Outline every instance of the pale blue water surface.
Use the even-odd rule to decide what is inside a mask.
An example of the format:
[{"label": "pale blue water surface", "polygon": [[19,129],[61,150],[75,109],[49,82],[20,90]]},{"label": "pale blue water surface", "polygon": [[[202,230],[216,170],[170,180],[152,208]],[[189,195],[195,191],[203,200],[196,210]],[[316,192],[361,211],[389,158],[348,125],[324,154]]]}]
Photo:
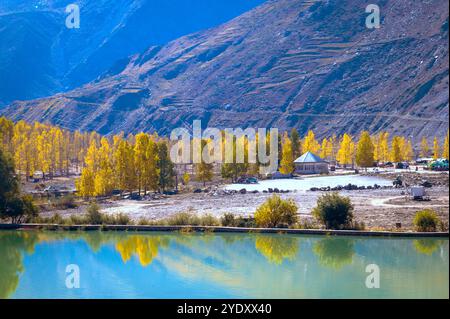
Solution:
[{"label": "pale blue water surface", "polygon": [[[193,234],[171,233],[91,232],[72,232],[0,231],[0,298],[449,298],[449,239],[339,237],[269,234]],[[366,288],[366,266],[376,264],[380,271],[380,289],[370,289]],[[80,288],[70,289],[66,286],[67,265],[77,265],[79,269]]]}]

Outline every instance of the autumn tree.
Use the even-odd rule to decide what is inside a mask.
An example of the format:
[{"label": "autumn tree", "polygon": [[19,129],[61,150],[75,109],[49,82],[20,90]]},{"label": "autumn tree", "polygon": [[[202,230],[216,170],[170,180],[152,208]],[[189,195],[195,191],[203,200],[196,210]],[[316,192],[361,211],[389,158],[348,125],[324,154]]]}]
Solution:
[{"label": "autumn tree", "polygon": [[[238,137],[232,135],[226,136],[223,140],[223,151],[225,152],[231,150],[233,155],[231,161],[227,161],[222,165],[221,170],[221,176],[224,178],[228,178],[235,182],[237,181],[238,177],[246,173],[249,167],[248,162],[248,149],[246,148],[245,137]],[[237,155],[238,150],[243,150],[243,160]]]},{"label": "autumn tree", "polygon": [[439,158],[440,156],[440,148],[439,143],[437,137],[435,137],[433,143],[433,159],[435,160]]},{"label": "autumn tree", "polygon": [[114,152],[114,166],[116,186],[119,190],[132,192],[135,188],[137,183],[136,181],[136,177],[134,161],[134,148],[124,139],[120,138],[120,140]]},{"label": "autumn tree", "polygon": [[94,182],[95,196],[103,196],[111,194],[114,188],[114,174],[111,159],[111,148],[109,142],[107,138],[103,137],[101,140],[101,145],[98,151],[98,170],[94,174]]},{"label": "autumn tree", "polygon": [[425,137],[423,137],[421,141],[420,157],[425,158],[429,156],[430,149],[428,143],[427,138]]},{"label": "autumn tree", "polygon": [[321,149],[320,153],[320,157],[324,159],[331,160],[333,156],[333,149],[332,138],[329,139],[325,138],[322,141]]},{"label": "autumn tree", "polygon": [[447,134],[444,143],[442,153],[442,157],[448,160],[449,160],[449,131],[448,129]]},{"label": "autumn tree", "polygon": [[307,152],[311,152],[317,155],[320,149],[320,145],[315,138],[315,135],[313,131],[311,130],[309,130],[303,142],[303,148],[302,150],[305,154]]},{"label": "autumn tree", "polygon": [[405,160],[405,153],[404,155],[405,145],[406,141],[404,137],[400,136],[394,136],[391,143],[391,161],[397,163]]},{"label": "autumn tree", "polygon": [[360,138],[357,145],[356,156],[356,162],[358,166],[367,168],[368,167],[372,167],[374,162],[374,148],[370,135],[368,131],[363,131],[361,134]]},{"label": "autumn tree", "polygon": [[196,177],[198,181],[203,182],[203,185],[206,186],[206,182],[211,181],[213,177],[213,164],[211,163],[206,162],[203,156],[202,155],[204,150],[208,147],[207,145],[207,141],[203,140],[201,140],[200,157],[200,163],[196,163],[195,165],[196,173]]},{"label": "autumn tree", "polygon": [[373,139],[374,149],[374,157],[375,161],[380,162],[386,162],[390,159],[389,140],[389,133],[385,132],[380,132],[380,133],[376,135]]},{"label": "autumn tree", "polygon": [[349,134],[345,133],[342,138],[342,140],[340,144],[340,148],[337,155],[337,159],[340,164],[345,165],[343,166],[349,165],[354,163],[355,143],[354,143],[352,138]]},{"label": "autumn tree", "polygon": [[294,159],[293,152],[292,143],[286,132],[283,137],[282,154],[282,159],[280,163],[280,169],[279,169],[281,173],[286,175],[291,174],[294,170]]}]

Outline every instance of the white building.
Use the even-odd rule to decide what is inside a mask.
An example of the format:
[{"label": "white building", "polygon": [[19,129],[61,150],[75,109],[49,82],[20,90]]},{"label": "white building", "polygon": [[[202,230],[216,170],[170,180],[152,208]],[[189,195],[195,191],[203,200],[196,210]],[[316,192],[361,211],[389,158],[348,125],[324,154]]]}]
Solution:
[{"label": "white building", "polygon": [[307,152],[300,157],[294,161],[295,169],[295,173],[300,174],[323,174],[329,172],[329,163],[324,160],[318,156],[310,152]]}]

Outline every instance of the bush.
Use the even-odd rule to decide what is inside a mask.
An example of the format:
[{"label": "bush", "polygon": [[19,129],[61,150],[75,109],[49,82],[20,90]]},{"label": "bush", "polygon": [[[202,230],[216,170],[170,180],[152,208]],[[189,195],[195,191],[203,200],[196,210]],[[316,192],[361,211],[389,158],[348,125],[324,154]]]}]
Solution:
[{"label": "bush", "polygon": [[103,223],[103,216],[100,211],[100,207],[96,203],[92,203],[88,206],[87,211],[87,215],[88,223],[94,225],[99,225]]},{"label": "bush", "polygon": [[313,209],[312,214],[314,217],[328,229],[342,229],[351,227],[353,220],[353,212],[354,208],[349,198],[340,196],[338,193],[332,193],[323,195],[319,198],[317,202],[317,206]]},{"label": "bush", "polygon": [[221,225],[225,227],[235,227],[237,222],[234,214],[230,213],[225,213],[221,218]]},{"label": "bush", "polygon": [[293,224],[297,222],[297,214],[298,208],[296,204],[293,200],[283,200],[279,195],[274,195],[271,197],[256,210],[255,215],[255,221],[258,226],[268,228],[288,227]]},{"label": "bush", "polygon": [[128,215],[122,213],[118,213],[118,214],[111,216],[105,216],[104,214],[104,219],[107,225],[126,225],[130,224],[131,221]]},{"label": "bush", "polygon": [[192,213],[190,212],[182,212],[174,215],[163,221],[161,223],[166,224],[172,226],[184,226],[188,225],[192,226],[196,226],[200,224],[200,222],[199,218]]},{"label": "bush", "polygon": [[435,232],[440,224],[440,220],[436,213],[432,210],[428,209],[426,209],[416,213],[413,223],[417,230],[421,232]]},{"label": "bush", "polygon": [[220,225],[220,221],[217,218],[210,214],[206,214],[200,217],[200,225],[203,226],[218,226]]},{"label": "bush", "polygon": [[75,197],[72,195],[68,195],[57,199],[53,204],[54,207],[58,209],[72,209],[77,207],[77,205],[75,202]]}]

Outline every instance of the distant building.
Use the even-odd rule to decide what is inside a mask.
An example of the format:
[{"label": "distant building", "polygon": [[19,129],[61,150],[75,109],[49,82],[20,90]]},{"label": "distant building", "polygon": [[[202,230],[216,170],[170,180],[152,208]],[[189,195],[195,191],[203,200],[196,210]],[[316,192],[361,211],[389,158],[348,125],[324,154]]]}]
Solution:
[{"label": "distant building", "polygon": [[307,152],[300,157],[294,161],[295,167],[295,173],[300,174],[321,174],[329,172],[329,163],[324,160],[318,156],[310,152]]}]

